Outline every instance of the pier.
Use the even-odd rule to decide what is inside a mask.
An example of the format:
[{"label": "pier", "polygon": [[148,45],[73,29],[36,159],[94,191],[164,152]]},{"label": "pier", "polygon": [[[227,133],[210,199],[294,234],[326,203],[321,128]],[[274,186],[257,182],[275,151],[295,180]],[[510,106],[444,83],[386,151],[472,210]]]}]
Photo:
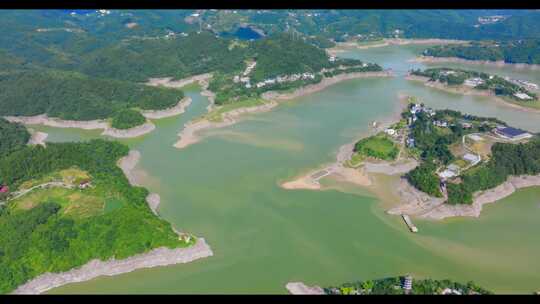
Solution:
[{"label": "pier", "polygon": [[409,216],[405,214],[402,214],[402,217],[406,224],[412,232],[416,233],[417,231],[418,233],[418,228],[413,224]]}]

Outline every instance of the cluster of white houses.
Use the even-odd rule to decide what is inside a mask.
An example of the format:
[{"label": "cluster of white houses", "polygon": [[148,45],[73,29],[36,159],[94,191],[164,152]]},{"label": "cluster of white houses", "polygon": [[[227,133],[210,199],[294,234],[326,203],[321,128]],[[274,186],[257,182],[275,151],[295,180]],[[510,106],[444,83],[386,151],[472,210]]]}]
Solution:
[{"label": "cluster of white houses", "polygon": [[[307,72],[305,73],[280,76],[273,78],[266,79],[255,84],[254,87],[260,88],[268,85],[272,85],[278,83],[291,82],[296,81],[301,79],[306,80],[315,78],[315,74]],[[233,77],[233,83],[242,83],[248,89],[253,87],[250,77],[248,76],[255,67],[257,62],[253,62],[248,64],[245,70],[241,75],[237,75]]]}]

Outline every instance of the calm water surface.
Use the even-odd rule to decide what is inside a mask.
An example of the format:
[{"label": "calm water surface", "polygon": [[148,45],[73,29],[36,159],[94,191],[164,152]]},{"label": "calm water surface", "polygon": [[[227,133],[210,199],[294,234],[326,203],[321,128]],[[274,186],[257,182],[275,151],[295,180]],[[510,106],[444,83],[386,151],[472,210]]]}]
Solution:
[{"label": "calm water surface", "polygon": [[[427,104],[436,108],[451,108],[478,115],[498,117],[518,127],[540,132],[540,115],[527,113],[492,102],[487,98],[449,94],[398,77],[391,79],[361,79],[340,83],[318,93],[285,103],[273,111],[256,115],[228,128],[210,131],[204,141],[181,150],[171,147],[184,123],[204,112],[208,101],[193,88],[185,92],[195,100],[186,113],[178,117],[157,121],[157,130],[141,138],[123,141],[143,154],[137,169],[144,173],[145,186],[161,195],[160,214],[178,228],[206,238],[216,256],[188,264],[142,270],[118,276],[98,278],[88,282],[72,284],[55,289],[50,293],[285,293],[285,284],[291,280],[326,286],[354,280],[400,275],[410,273],[418,277],[447,278],[465,282],[471,280],[497,292],[528,293],[540,289],[540,220],[540,188],[528,188],[485,208],[480,219],[460,218],[439,222],[415,221],[421,232],[414,234],[409,232],[398,217],[385,215],[380,200],[364,189],[324,182],[330,186],[341,190],[312,191],[280,189],[279,182],[334,160],[338,147],[367,132],[370,121],[386,119],[396,108],[399,93],[418,96]],[[343,56],[377,62],[403,76],[411,67],[425,66],[406,62],[424,47],[392,47],[347,51]],[[77,140],[98,137],[100,132],[35,127],[50,133],[49,141]],[[539,82],[538,72],[502,68],[489,71]]]}]

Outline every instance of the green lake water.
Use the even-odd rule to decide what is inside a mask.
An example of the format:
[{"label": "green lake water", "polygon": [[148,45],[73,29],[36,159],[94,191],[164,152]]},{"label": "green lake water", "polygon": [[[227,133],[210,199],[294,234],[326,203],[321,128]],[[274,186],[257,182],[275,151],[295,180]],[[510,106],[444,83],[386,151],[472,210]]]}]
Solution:
[{"label": "green lake water", "polygon": [[[285,284],[293,280],[323,286],[334,285],[349,281],[400,275],[410,273],[417,277],[447,278],[465,282],[471,280],[495,292],[528,293],[540,289],[540,188],[525,189],[484,209],[480,218],[459,218],[436,222],[414,220],[420,231],[417,235],[410,233],[399,217],[386,215],[380,201],[365,189],[337,184],[331,180],[324,183],[343,191],[284,190],[277,186],[280,182],[334,160],[339,147],[368,131],[370,121],[386,119],[396,110],[399,93],[417,96],[430,107],[455,109],[477,115],[498,117],[518,127],[540,132],[540,116],[493,103],[489,98],[445,93],[402,78],[409,68],[426,66],[406,62],[424,47],[411,46],[391,47],[347,51],[341,55],[376,62],[395,71],[399,76],[392,79],[360,79],[339,83],[323,91],[285,103],[270,112],[253,115],[233,126],[210,131],[203,141],[181,150],[172,147],[184,123],[204,113],[208,102],[193,86],[185,92],[194,99],[187,112],[177,117],[156,121],[156,131],[138,139],[121,140],[143,154],[137,170],[144,173],[144,185],[161,196],[160,215],[178,228],[206,238],[215,255],[189,264],[140,270],[112,277],[103,277],[54,289],[51,293],[286,293]],[[100,136],[99,132],[35,127],[50,134],[48,141],[81,140]],[[540,82],[539,72],[482,67],[483,70]]]}]

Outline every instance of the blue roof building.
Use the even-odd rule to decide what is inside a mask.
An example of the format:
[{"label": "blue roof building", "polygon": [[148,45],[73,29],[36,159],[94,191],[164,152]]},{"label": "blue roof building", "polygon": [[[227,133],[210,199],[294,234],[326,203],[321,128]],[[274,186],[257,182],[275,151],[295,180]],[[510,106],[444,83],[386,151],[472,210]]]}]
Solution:
[{"label": "blue roof building", "polygon": [[529,138],[533,136],[529,133],[523,130],[515,128],[509,127],[503,127],[501,128],[497,128],[493,131],[501,137],[512,140],[519,140]]}]

